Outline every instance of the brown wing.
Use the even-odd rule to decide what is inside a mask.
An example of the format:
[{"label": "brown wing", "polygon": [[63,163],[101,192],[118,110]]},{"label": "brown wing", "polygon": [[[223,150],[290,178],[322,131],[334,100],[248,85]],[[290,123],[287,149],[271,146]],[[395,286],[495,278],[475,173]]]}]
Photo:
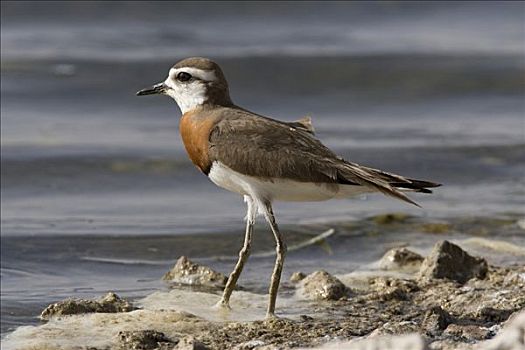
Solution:
[{"label": "brown wing", "polygon": [[337,170],[332,163],[337,160],[335,154],[323,145],[308,132],[304,128],[252,114],[245,111],[233,110],[217,124],[210,134],[210,158],[221,162],[234,170],[247,175],[268,178],[285,178],[303,182],[312,182],[337,183]]},{"label": "brown wing", "polygon": [[[210,161],[219,161],[230,168],[245,175],[261,177],[269,179],[276,178],[284,178],[301,182],[329,183],[365,186],[416,205],[413,201],[396,189],[396,187],[409,188],[413,182],[403,177],[360,166],[354,163],[347,162],[337,156],[310,133],[302,128],[296,128],[289,124],[252,114],[243,110],[233,110],[220,121],[210,133]],[[389,182],[393,180],[406,186],[397,186]]]}]

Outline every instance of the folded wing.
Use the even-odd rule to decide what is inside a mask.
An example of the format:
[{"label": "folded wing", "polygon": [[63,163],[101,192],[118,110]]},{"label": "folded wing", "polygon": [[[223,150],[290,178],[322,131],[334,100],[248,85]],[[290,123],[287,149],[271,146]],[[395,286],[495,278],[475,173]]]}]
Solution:
[{"label": "folded wing", "polygon": [[218,161],[232,169],[243,174],[271,180],[277,178],[283,178],[300,182],[327,183],[365,186],[371,189],[416,205],[418,205],[399,190],[411,190],[426,193],[432,192],[426,188],[440,186],[436,183],[411,179],[394,174],[348,162],[339,157],[315,138],[309,129],[303,127],[301,123],[285,123],[257,115],[242,110],[232,112],[217,123],[210,135],[210,160]]}]

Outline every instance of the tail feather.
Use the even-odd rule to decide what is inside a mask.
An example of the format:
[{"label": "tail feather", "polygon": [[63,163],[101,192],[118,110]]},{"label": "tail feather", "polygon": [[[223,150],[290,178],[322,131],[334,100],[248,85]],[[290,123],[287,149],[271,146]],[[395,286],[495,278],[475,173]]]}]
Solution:
[{"label": "tail feather", "polygon": [[440,184],[432,182],[407,178],[399,175],[386,172],[376,169],[366,167],[353,163],[346,162],[341,172],[341,177],[348,181],[358,182],[361,185],[372,187],[386,195],[391,196],[420,207],[421,206],[400,191],[402,190],[409,190],[422,193],[432,193],[432,191],[427,188],[432,188],[440,186],[442,185]]},{"label": "tail feather", "polygon": [[432,190],[428,189],[429,186],[431,188],[440,186],[440,184],[433,183],[425,181],[421,181],[410,179],[409,178],[410,182],[390,182],[390,185],[396,188],[407,189],[422,193],[433,193]]}]

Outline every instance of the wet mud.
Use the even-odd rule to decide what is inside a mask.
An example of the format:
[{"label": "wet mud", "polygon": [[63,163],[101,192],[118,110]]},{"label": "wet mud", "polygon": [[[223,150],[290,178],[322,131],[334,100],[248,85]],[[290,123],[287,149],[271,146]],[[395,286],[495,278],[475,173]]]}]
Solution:
[{"label": "wet mud", "polygon": [[[425,258],[403,247],[390,250],[378,263],[379,269],[386,272],[399,270],[404,272],[372,276],[350,274],[334,276],[326,271],[317,271],[308,275],[297,272],[292,277],[292,293],[281,297],[278,306],[285,316],[267,320],[258,312],[264,310],[266,296],[244,291],[235,291],[232,298],[232,312],[216,310],[211,306],[220,297],[220,290],[207,292],[189,291],[181,287],[153,294],[133,305],[111,293],[99,300],[67,300],[51,305],[42,312],[42,319],[48,322],[38,327],[21,327],[4,339],[3,349],[69,349],[86,348],[94,350],[119,349],[256,349],[261,350],[303,348],[326,349],[450,349],[511,350],[524,348],[525,316],[525,267],[516,265],[502,267],[488,265],[485,259],[471,255],[459,246],[447,241],[439,241]],[[176,278],[191,276],[191,284],[207,286],[223,281],[222,277],[209,268],[182,257],[164,279],[172,281]],[[254,311],[253,319],[243,318],[243,314]]]}]

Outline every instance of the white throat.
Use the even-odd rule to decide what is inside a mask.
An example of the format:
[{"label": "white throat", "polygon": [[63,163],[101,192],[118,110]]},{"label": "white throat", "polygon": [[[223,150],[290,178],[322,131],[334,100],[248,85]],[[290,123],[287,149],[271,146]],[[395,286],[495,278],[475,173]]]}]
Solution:
[{"label": "white throat", "polygon": [[167,94],[175,100],[180,109],[183,114],[194,109],[203,105],[206,100],[206,92],[204,86],[203,90],[198,92],[199,93],[194,92],[191,94],[178,94],[173,90],[169,90]]},{"label": "white throat", "polygon": [[169,85],[169,79],[165,83],[172,88],[166,91],[166,94],[175,100],[180,109],[183,114],[200,106],[204,104],[207,99],[206,92],[206,86],[203,84],[193,84],[190,86],[176,86],[174,87]]}]

